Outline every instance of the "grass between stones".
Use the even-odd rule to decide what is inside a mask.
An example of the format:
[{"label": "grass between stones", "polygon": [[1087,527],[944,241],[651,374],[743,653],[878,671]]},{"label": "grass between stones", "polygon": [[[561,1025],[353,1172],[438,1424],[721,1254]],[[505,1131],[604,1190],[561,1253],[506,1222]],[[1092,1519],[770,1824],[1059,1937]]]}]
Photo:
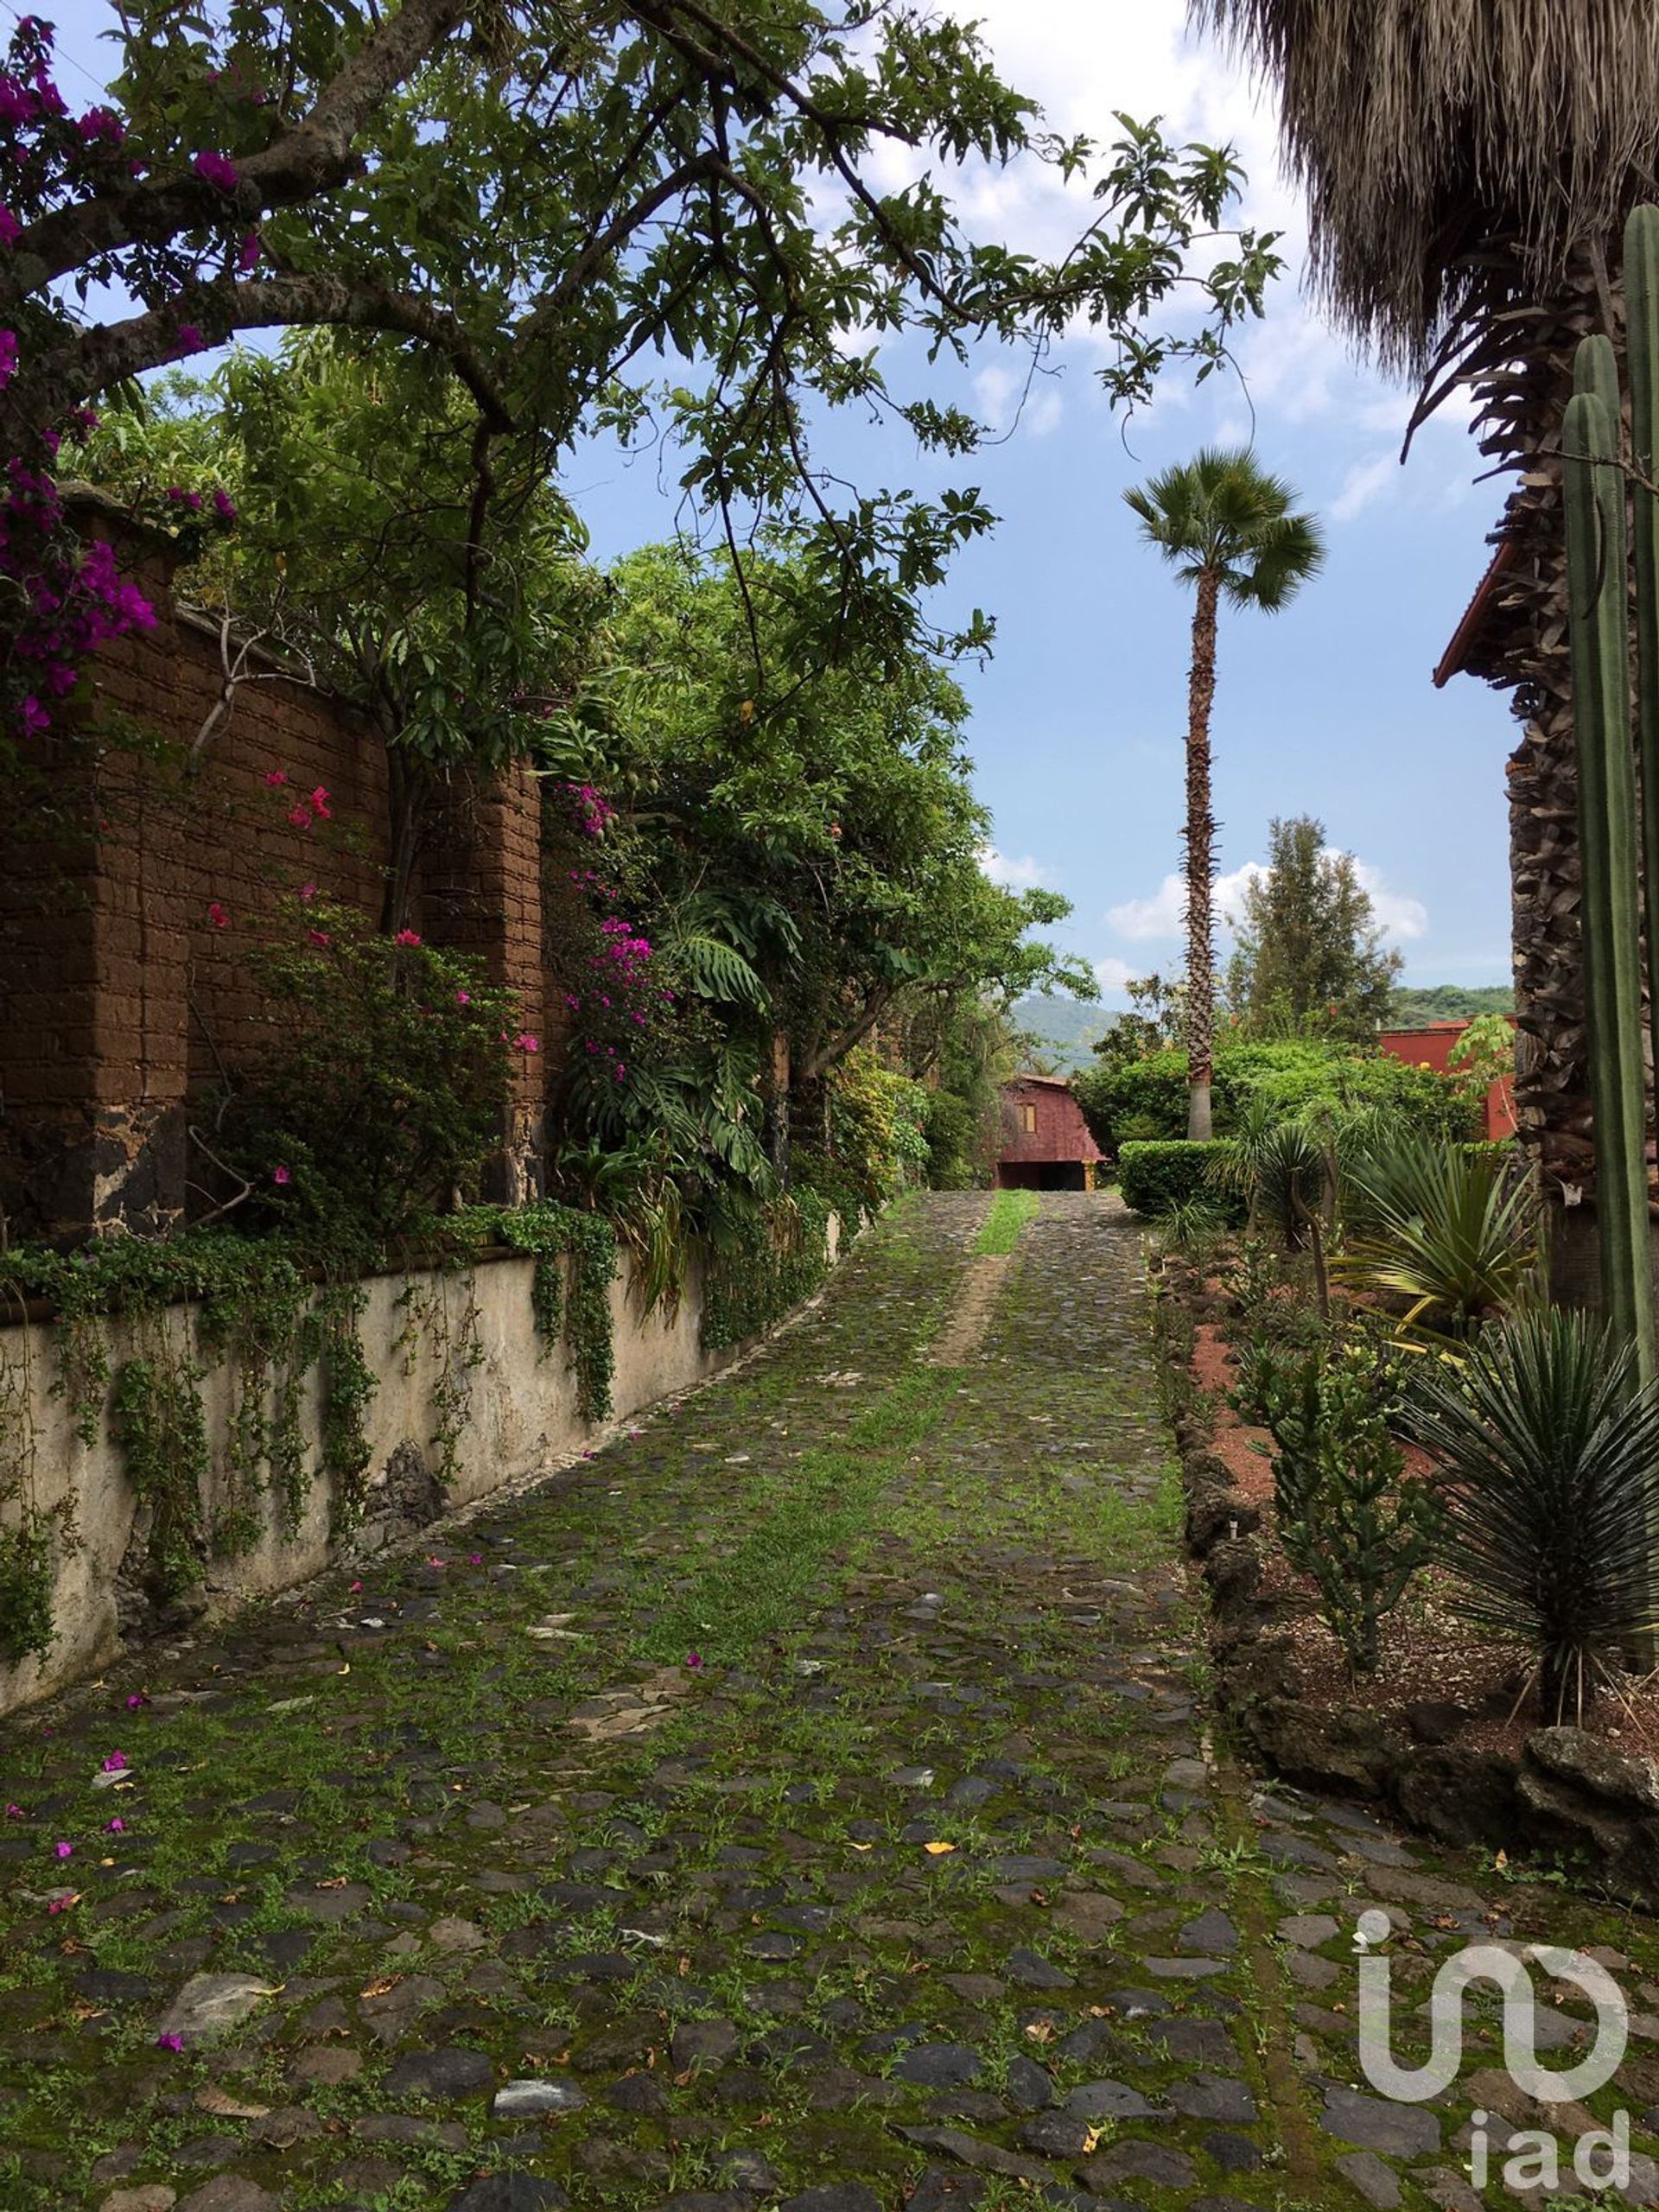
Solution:
[{"label": "grass between stones", "polygon": [[976,1256],[1002,1255],[1012,1252],[1026,1224],[1039,1211],[1039,1195],[1033,1190],[1015,1189],[995,1192],[989,1211],[973,1248]]}]

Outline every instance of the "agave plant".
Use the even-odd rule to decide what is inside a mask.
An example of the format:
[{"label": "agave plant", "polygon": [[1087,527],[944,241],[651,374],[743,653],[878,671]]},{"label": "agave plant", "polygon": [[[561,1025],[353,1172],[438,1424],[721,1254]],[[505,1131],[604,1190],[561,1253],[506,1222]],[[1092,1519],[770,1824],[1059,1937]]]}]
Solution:
[{"label": "agave plant", "polygon": [[1659,1383],[1637,1387],[1632,1355],[1603,1325],[1580,1313],[1560,1310],[1534,1312],[1484,1334],[1465,1358],[1418,1376],[1399,1419],[1405,1432],[1433,1452],[1444,1470],[1437,1556],[1460,1585],[1459,1610],[1478,1626],[1520,1632],[1531,1647],[1545,1717],[1554,1722],[1581,1718],[1600,1687],[1614,1678],[1623,1650],[1659,1624],[1649,1529],[1659,1505]]},{"label": "agave plant", "polygon": [[1351,1223],[1341,1272],[1351,1282],[1407,1300],[1403,1328],[1467,1341],[1486,1320],[1514,1312],[1541,1288],[1535,1204],[1530,1185],[1515,1178],[1506,1163],[1476,1147],[1440,1146],[1416,1139],[1400,1142],[1377,1157],[1351,1162],[1345,1173]]}]

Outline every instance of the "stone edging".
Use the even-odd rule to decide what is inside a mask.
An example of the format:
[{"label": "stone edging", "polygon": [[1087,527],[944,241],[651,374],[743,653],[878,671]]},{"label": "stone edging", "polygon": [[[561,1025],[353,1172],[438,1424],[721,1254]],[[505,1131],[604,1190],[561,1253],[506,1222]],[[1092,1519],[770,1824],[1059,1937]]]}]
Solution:
[{"label": "stone edging", "polygon": [[[1535,1730],[1518,1758],[1453,1744],[1459,1709],[1425,1703],[1395,1719],[1354,1703],[1325,1711],[1297,1695],[1284,1602],[1263,1594],[1262,1516],[1210,1447],[1204,1422],[1181,1413],[1172,1422],[1184,1478],[1186,1547],[1209,1591],[1215,1703],[1247,1750],[1270,1772],[1296,1785],[1382,1803],[1408,1826],[1446,1846],[1564,1859],[1592,1886],[1649,1910],[1659,1910],[1659,1768],[1649,1759],[1628,1758],[1586,1732],[1564,1726]],[[1162,1288],[1191,1318],[1205,1294],[1186,1268],[1166,1258]],[[1179,1346],[1166,1344],[1171,1359],[1185,1357]]]}]

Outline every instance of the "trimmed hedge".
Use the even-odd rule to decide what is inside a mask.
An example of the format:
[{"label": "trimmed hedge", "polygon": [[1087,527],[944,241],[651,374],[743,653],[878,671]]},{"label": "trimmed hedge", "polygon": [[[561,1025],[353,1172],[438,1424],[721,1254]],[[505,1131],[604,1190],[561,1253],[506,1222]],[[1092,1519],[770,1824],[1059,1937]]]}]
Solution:
[{"label": "trimmed hedge", "polygon": [[[1286,1117],[1319,1099],[1389,1107],[1421,1135],[1454,1142],[1478,1135],[1479,1113],[1459,1098],[1449,1077],[1379,1053],[1305,1042],[1221,1045],[1215,1054],[1211,1103],[1217,1135],[1229,1134],[1249,1099],[1265,1096]],[[1185,1052],[1169,1047],[1125,1064],[1084,1069],[1071,1077],[1071,1088],[1096,1141],[1109,1156],[1135,1140],[1180,1140],[1186,1126],[1188,1099]]]},{"label": "trimmed hedge", "polygon": [[1142,1215],[1158,1218],[1192,1199],[1203,1198],[1224,1218],[1240,1218],[1242,1211],[1230,1194],[1215,1189],[1210,1182],[1210,1165],[1217,1150],[1217,1143],[1182,1140],[1125,1142],[1118,1155],[1118,1181],[1125,1203]]}]

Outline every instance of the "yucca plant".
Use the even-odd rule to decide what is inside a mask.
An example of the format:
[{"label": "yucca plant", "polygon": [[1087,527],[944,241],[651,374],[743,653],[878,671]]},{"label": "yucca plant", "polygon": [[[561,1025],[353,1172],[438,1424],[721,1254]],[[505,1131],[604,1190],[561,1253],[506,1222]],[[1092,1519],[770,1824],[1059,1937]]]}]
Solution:
[{"label": "yucca plant", "polygon": [[1347,1249],[1340,1265],[1344,1278],[1363,1288],[1381,1291],[1407,1300],[1403,1330],[1466,1342],[1487,1320],[1512,1313],[1539,1293],[1540,1257],[1533,1190],[1503,1163],[1473,1147],[1446,1147],[1411,1139],[1372,1159],[1351,1162],[1345,1175],[1351,1215]]},{"label": "yucca plant", "polygon": [[1575,1311],[1532,1312],[1483,1335],[1464,1358],[1417,1376],[1400,1418],[1402,1427],[1440,1461],[1443,1514],[1435,1554],[1459,1585],[1459,1608],[1476,1625],[1520,1632],[1535,1653],[1533,1675],[1548,1720],[1581,1719],[1600,1688],[1614,1680],[1624,1649],[1659,1625],[1648,1538],[1651,1518],[1659,1510],[1659,1384],[1637,1385],[1632,1353],[1599,1323]]}]

